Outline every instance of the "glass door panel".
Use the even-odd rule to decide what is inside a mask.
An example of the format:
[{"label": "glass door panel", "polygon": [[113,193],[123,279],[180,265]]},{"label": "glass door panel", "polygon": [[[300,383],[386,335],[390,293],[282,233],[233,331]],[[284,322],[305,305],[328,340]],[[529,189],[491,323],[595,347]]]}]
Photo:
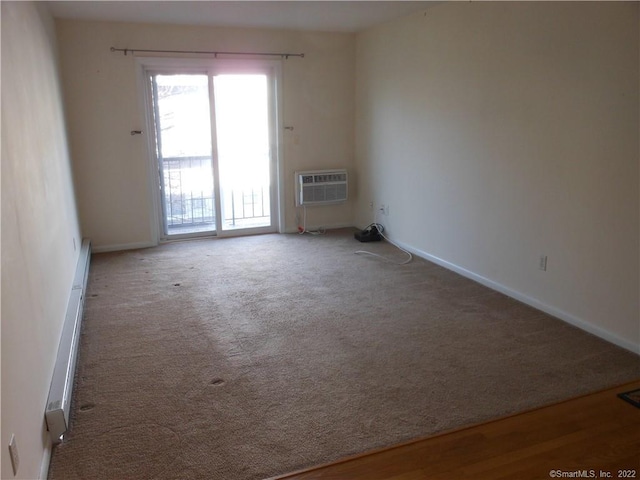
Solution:
[{"label": "glass door panel", "polygon": [[213,165],[211,135],[211,115],[209,97],[209,77],[205,74],[156,74],[151,76],[155,125],[156,129],[156,152],[160,177],[164,236],[190,235],[216,232]]},{"label": "glass door panel", "polygon": [[221,209],[222,216],[220,225],[222,230],[252,229],[272,226],[271,202],[271,166],[269,110],[269,87],[268,76],[264,74],[221,74],[213,76],[216,133]]}]

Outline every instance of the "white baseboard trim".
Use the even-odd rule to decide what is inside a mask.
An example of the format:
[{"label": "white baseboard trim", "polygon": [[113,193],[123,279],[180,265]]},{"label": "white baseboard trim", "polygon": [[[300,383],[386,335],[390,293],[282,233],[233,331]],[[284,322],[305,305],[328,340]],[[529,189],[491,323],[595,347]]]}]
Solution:
[{"label": "white baseboard trim", "polygon": [[392,239],[390,240],[417,256],[432,262],[499,292],[568,323],[587,332],[634,353],[640,354],[640,345],[619,336],[607,330],[586,321],[562,310],[547,304],[527,295],[498,283],[459,266],[399,241]]},{"label": "white baseboard trim", "polygon": [[101,253],[119,251],[146,248],[157,246],[157,244],[152,242],[139,242],[135,243],[123,244],[108,245],[98,246],[92,247],[93,253]]}]

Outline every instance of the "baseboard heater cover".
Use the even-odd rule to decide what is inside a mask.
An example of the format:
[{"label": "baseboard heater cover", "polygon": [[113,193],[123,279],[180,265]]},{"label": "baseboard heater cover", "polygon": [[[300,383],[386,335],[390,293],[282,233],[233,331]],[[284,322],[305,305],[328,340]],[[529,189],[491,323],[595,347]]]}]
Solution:
[{"label": "baseboard heater cover", "polygon": [[45,412],[45,419],[52,443],[57,444],[61,442],[63,436],[69,428],[70,422],[70,408],[81,326],[91,253],[91,245],[89,239],[84,239],[82,245],[64,323]]}]

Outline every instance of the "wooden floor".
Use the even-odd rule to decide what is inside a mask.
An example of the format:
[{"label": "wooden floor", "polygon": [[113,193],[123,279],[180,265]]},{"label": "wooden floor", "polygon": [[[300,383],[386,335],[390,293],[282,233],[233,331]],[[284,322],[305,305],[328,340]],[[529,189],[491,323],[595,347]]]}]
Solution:
[{"label": "wooden floor", "polygon": [[278,477],[282,480],[335,480],[340,479],[393,480],[453,479],[524,479],[573,478],[629,478],[640,478],[640,409],[618,398],[618,393],[640,388],[640,380],[623,386],[509,417],[462,429],[338,462],[330,465]]}]

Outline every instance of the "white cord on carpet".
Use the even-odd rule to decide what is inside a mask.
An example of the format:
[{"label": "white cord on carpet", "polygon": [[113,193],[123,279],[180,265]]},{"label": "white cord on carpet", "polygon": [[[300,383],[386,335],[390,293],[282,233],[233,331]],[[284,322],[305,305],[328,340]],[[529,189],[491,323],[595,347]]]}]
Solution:
[{"label": "white cord on carpet", "polygon": [[353,253],[363,255],[368,255],[378,257],[384,260],[397,265],[403,265],[407,264],[411,262],[413,258],[412,254],[392,241],[383,233],[385,227],[377,222],[377,215],[378,211],[376,211],[374,223],[370,225],[376,227],[381,237],[394,246],[409,256],[407,259],[401,262],[396,262],[382,255],[375,253],[363,250],[359,250]]}]

